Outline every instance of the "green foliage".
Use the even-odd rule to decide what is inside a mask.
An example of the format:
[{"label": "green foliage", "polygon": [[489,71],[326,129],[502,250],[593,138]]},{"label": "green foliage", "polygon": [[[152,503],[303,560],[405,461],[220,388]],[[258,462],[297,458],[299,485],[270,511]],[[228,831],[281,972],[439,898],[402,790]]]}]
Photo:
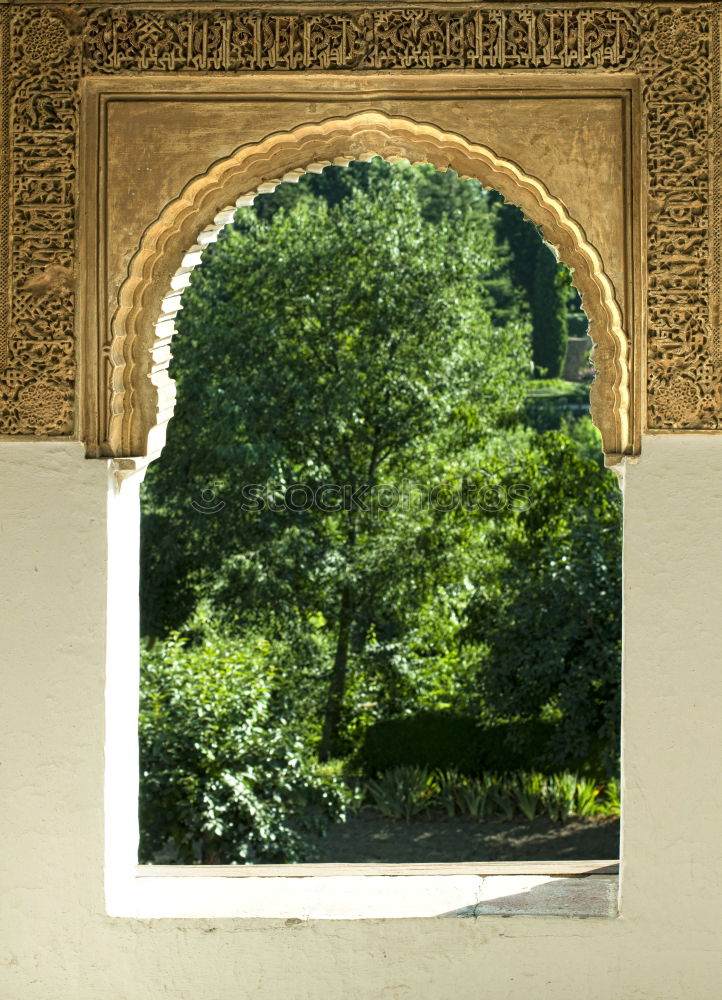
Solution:
[{"label": "green foliage", "polygon": [[567,328],[565,296],[563,291],[560,267],[552,250],[543,243],[538,243],[533,282],[529,292],[529,297],[533,326],[532,339],[533,359],[536,370],[544,377],[555,378],[561,375],[566,355],[568,334]]},{"label": "green foliage", "polygon": [[309,852],[303,834],[319,833],[329,821],[343,819],[344,789],[339,779],[321,774],[277,705],[274,711],[272,696],[275,670],[273,645],[260,636],[236,640],[197,620],[190,624],[196,640],[177,633],[144,649],[141,675],[140,746],[141,778],[140,789],[141,861],[152,861],[160,855],[182,863],[250,863],[306,860]]},{"label": "green foliage", "polygon": [[455,797],[461,813],[482,820],[491,812],[496,801],[494,783],[481,778],[467,776],[458,781],[455,793]]},{"label": "green foliage", "polygon": [[578,383],[568,381],[562,378],[534,378],[527,381],[529,395],[562,397],[572,402],[588,401],[588,389]]},{"label": "green foliage", "polygon": [[529,720],[547,717],[556,719],[552,759],[564,766],[596,759],[610,774],[616,770],[619,741],[619,705],[621,606],[621,497],[614,475],[580,454],[578,448],[560,434],[546,433],[533,440],[518,475],[529,486],[531,501],[512,521],[499,526],[495,543],[504,560],[490,574],[482,569],[475,581],[475,593],[467,608],[465,639],[479,647],[478,682],[487,710],[499,718]]},{"label": "green foliage", "polygon": [[386,770],[365,784],[371,806],[389,818],[409,821],[416,815],[426,812],[432,815],[440,810],[448,819],[458,815],[467,816],[482,821],[495,816],[511,821],[518,809],[528,822],[545,813],[554,822],[564,823],[571,817],[619,816],[619,794],[618,780],[612,777],[605,786],[571,772],[560,772],[548,775],[537,772],[488,773],[478,776],[463,775],[455,771],[438,771],[431,773],[425,768],[414,766],[399,766]]},{"label": "green foliage", "polygon": [[537,813],[545,785],[545,779],[541,774],[533,772],[521,772],[517,778],[514,790],[517,804],[521,812],[528,820],[532,820]]},{"label": "green foliage", "polygon": [[534,279],[537,250],[541,237],[540,231],[531,223],[525,220],[522,211],[515,206],[504,201],[501,195],[492,191],[487,195],[496,219],[497,237],[500,243],[506,244],[510,252],[509,267],[514,284],[522,289],[528,306]]},{"label": "green foliage", "polygon": [[533,361],[537,373],[543,378],[556,378],[560,376],[564,365],[568,335],[567,322],[567,306],[570,294],[577,305],[579,298],[571,283],[571,272],[562,264],[558,263],[552,250],[542,242],[540,231],[531,223],[526,221],[518,208],[503,202],[500,196],[493,193],[488,196],[496,214],[498,240],[506,242],[511,254],[509,265],[514,284],[523,290],[532,318]]},{"label": "green foliage", "polygon": [[562,823],[566,821],[574,809],[576,798],[577,778],[575,774],[563,773],[550,777],[545,783],[542,790],[541,799],[546,813],[553,821]]},{"label": "green foliage", "polygon": [[451,818],[460,810],[459,795],[464,778],[455,770],[447,771],[439,771],[434,774],[434,782],[435,786],[434,799],[435,805],[442,810],[446,818]]},{"label": "green foliage", "polygon": [[599,465],[600,469],[604,469],[604,456],[602,448],[601,434],[588,415],[576,419],[562,418],[561,429],[564,436],[575,445],[581,457],[594,461]]},{"label": "green foliage", "polygon": [[[316,765],[317,755],[357,758],[406,817],[412,800],[452,812],[530,812],[534,793],[528,773],[511,784],[502,772],[578,770],[614,770],[618,745],[619,576],[620,506],[616,488],[599,464],[598,437],[590,421],[565,408],[584,405],[587,389],[550,378],[555,362],[532,385],[527,309],[546,350],[559,353],[560,313],[580,307],[568,277],[517,210],[453,174],[377,161],[311,174],[255,201],[206,253],[183,300],[171,371],[178,383],[178,403],[162,459],[151,466],[143,488],[143,634],[161,637],[182,625],[200,602],[224,625],[213,637],[199,624],[149,648],[144,669],[142,851],[146,859],[167,848],[179,859],[289,860],[305,856],[303,836],[363,793],[350,793],[337,761]],[[382,501],[404,481],[427,484],[446,496],[491,484],[525,500],[499,509],[457,510]],[[289,508],[294,483],[316,492],[330,485],[374,488],[367,502]],[[540,437],[520,426],[526,421],[561,432]],[[411,769],[386,782],[380,776],[396,765]],[[589,808],[615,808],[611,794]]]},{"label": "green foliage", "polygon": [[386,770],[394,764],[423,766],[441,770],[456,769],[465,773],[473,773],[479,770],[479,727],[476,719],[457,715],[452,713],[427,711],[408,717],[377,722],[366,729],[358,758],[359,765],[367,774],[373,774]]},{"label": "green foliage", "polygon": [[491,787],[493,798],[493,808],[495,812],[499,812],[507,820],[513,819],[515,812],[515,805],[516,801],[515,788],[513,781],[507,783],[504,779],[495,779]]},{"label": "green foliage", "polygon": [[597,800],[595,804],[601,815],[610,816],[619,816],[621,807],[620,798],[620,785],[618,777],[611,777],[603,790],[603,797]]},{"label": "green foliage", "polygon": [[[320,737],[322,757],[347,751],[342,723],[346,690],[360,670],[372,633],[391,643],[408,630],[409,609],[427,608],[463,532],[450,522],[458,542],[443,537],[428,511],[387,510],[377,499],[361,505],[336,492],[330,504],[292,505],[294,484],[303,484],[303,499],[330,487],[348,491],[392,489],[406,477],[442,484],[478,450],[501,422],[520,410],[529,363],[526,327],[517,322],[494,326],[484,279],[493,272],[494,239],[487,216],[468,212],[451,223],[445,211],[432,223],[425,216],[416,193],[417,171],[382,171],[366,192],[355,188],[336,204],[321,198],[304,198],[263,218],[243,210],[196,270],[179,318],[173,373],[178,382],[178,404],[162,460],[150,469],[144,488],[145,507],[153,512],[144,530],[144,630],[158,634],[177,624],[167,593],[180,592],[183,612],[192,593],[200,594],[239,631],[262,622],[296,649],[294,668],[327,692],[325,706],[313,705],[313,715],[325,717]],[[211,516],[190,506],[210,485],[226,507]],[[325,622],[313,657],[301,656],[311,614]]]},{"label": "green foliage", "polygon": [[434,790],[434,780],[426,768],[400,766],[386,771],[375,780],[369,780],[367,786],[374,805],[382,814],[394,819],[402,819],[409,823],[413,816],[428,808],[433,800]]},{"label": "green foliage", "polygon": [[598,812],[597,801],[601,788],[593,778],[582,778],[577,781],[575,813],[579,816],[589,816],[594,815]]},{"label": "green foliage", "polygon": [[[488,318],[483,282],[494,255],[493,238],[472,218],[461,233],[447,222],[428,223],[404,178],[394,175],[365,196],[355,190],[340,206],[328,208],[324,200],[303,201],[262,224],[246,211],[209,251],[186,293],[179,318],[172,372],[178,383],[178,402],[162,460],[150,468],[144,490],[145,506],[158,513],[145,534],[144,554],[164,543],[164,559],[172,540],[184,556],[170,561],[174,581],[184,572],[217,602],[240,613],[252,605],[282,601],[333,582],[334,600],[326,619],[335,618],[350,523],[357,519],[347,505],[324,514],[247,511],[250,517],[193,515],[188,503],[210,484],[237,514],[245,507],[242,486],[258,482],[260,496],[281,496],[298,480],[315,490],[327,484],[382,484],[385,471],[403,473],[421,443],[430,437],[459,449],[521,405],[527,360],[524,327],[493,328]],[[143,574],[154,582],[144,595],[151,621],[156,595],[168,589],[160,557]]]},{"label": "green foliage", "polygon": [[[581,383],[569,382],[559,378],[551,379],[531,379],[528,384],[528,392],[524,407],[524,419],[527,425],[540,432],[551,430],[563,430],[567,435],[575,433],[574,426],[578,421],[583,421],[587,416],[589,408],[589,387]],[[601,455],[601,440],[595,446],[595,452]]]},{"label": "green foliage", "polygon": [[368,163],[352,162],[347,167],[329,166],[319,174],[312,173],[304,174],[296,184],[281,184],[274,192],[256,197],[252,209],[259,218],[268,221],[280,210],[290,211],[300,202],[310,203],[318,199],[324,200],[329,207],[341,206],[358,192],[372,198],[379,189],[388,186],[391,181],[400,179],[417,200],[424,220],[435,225],[444,222],[462,229],[470,223],[487,233],[495,244],[492,258],[487,263],[482,284],[488,310],[495,325],[503,326],[508,322],[520,319],[526,308],[523,291],[514,281],[510,268],[510,253],[496,235],[497,219],[492,210],[492,197],[477,181],[463,180],[452,170],[442,172],[429,165],[391,164],[377,157]]},{"label": "green foliage", "polygon": [[537,766],[550,757],[556,733],[556,723],[534,719],[523,723],[484,725],[476,718],[448,712],[424,711],[408,717],[380,721],[367,728],[356,761],[367,774],[376,774],[396,764],[424,767],[440,770],[456,770],[467,775],[477,775],[488,770],[506,772],[529,766]]}]

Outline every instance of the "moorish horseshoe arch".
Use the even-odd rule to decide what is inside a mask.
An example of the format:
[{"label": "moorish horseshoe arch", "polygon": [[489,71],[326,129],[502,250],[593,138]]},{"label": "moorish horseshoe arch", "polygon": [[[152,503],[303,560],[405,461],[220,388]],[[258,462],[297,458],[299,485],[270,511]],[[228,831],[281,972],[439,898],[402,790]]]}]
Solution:
[{"label": "moorish horseshoe arch", "polygon": [[271,134],[259,142],[244,145],[188,183],[180,195],[165,206],[155,222],[146,229],[119,293],[118,306],[112,318],[110,351],[111,383],[108,444],[111,455],[120,460],[118,473],[144,465],[161,453],[175,398],[174,384],[168,373],[174,319],[181,305],[181,295],[203,250],[231,220],[237,205],[250,203],[256,194],[273,189],[284,180],[297,180],[303,173],[378,155],[389,160],[400,159],[430,163],[439,170],[454,169],[463,178],[473,178],[502,194],[543,230],[545,238],[556,249],[560,258],[572,269],[590,324],[596,378],[591,390],[592,419],[600,430],[608,465],[633,451],[632,415],[630,411],[629,341],[615,293],[598,252],[588,241],[581,223],[573,218],[541,180],[525,172],[520,164],[498,156],[489,148],[432,125],[368,110]]},{"label": "moorish horseshoe arch", "polygon": [[525,89],[540,94],[553,79],[574,92],[577,80],[595,81],[603,88],[627,76],[638,87],[639,103],[630,111],[631,126],[642,142],[632,172],[638,182],[633,205],[640,229],[636,238],[634,315],[623,310],[633,336],[633,404],[636,450],[639,434],[722,432],[722,280],[722,110],[719,99],[722,75],[720,6],[712,2],[649,2],[474,4],[384,6],[383,0],[319,3],[236,0],[146,4],[107,0],[70,6],[55,0],[3,0],[0,11],[0,438],[18,440],[81,440],[90,456],[108,455],[109,320],[82,314],[90,292],[85,277],[94,264],[83,249],[83,220],[89,210],[86,136],[95,126],[86,116],[89,87],[132,84],[148,93],[184,82],[199,93],[258,75],[270,91],[285,78],[293,92],[307,79],[324,85],[340,73],[357,86],[390,71],[405,77],[411,94],[449,74],[486,84],[500,74],[525,75]]}]

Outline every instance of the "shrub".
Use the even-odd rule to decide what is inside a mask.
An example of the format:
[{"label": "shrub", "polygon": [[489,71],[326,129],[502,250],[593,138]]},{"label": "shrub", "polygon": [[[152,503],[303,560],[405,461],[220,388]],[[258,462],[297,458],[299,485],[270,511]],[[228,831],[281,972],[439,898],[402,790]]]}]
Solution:
[{"label": "shrub", "polygon": [[488,773],[480,776],[467,776],[454,771],[437,771],[431,776],[427,769],[416,766],[398,766],[381,773],[377,779],[368,781],[366,787],[373,804],[384,816],[407,821],[427,808],[439,808],[450,818],[459,813],[482,821],[495,813],[509,820],[513,819],[517,807],[528,821],[545,812],[555,822],[564,822],[573,814],[579,816],[615,816],[619,814],[619,784],[616,778],[610,779],[601,798],[601,787],[593,779],[582,777],[570,772],[561,772],[547,776],[538,772],[519,772],[515,774]]},{"label": "shrub", "polygon": [[409,823],[411,818],[430,806],[434,798],[434,781],[426,768],[400,766],[386,771],[377,779],[368,781],[368,790],[375,806],[382,814],[391,818],[404,820]]},{"label": "shrub", "polygon": [[463,779],[458,771],[439,771],[434,775],[435,787],[434,804],[442,809],[447,817],[452,818],[457,811],[461,811],[460,794]]},{"label": "shrub", "polygon": [[[544,769],[582,771],[582,764],[596,759],[596,769],[611,775],[617,770],[619,749],[621,641],[621,495],[613,476],[580,453],[578,444],[554,433],[539,436],[519,466],[518,481],[526,483],[534,500],[517,514],[514,524],[505,534],[499,534],[499,571],[492,583],[478,575],[466,611],[462,640],[480,650],[476,686],[487,712],[502,718],[538,719],[551,710],[557,720],[555,740]],[[522,763],[523,769],[538,768],[531,761]]]},{"label": "shrub", "polygon": [[429,769],[454,770],[469,773],[474,771],[478,765],[479,737],[477,721],[473,718],[448,713],[428,711],[404,718],[381,721],[370,726],[364,735],[359,757],[360,766],[369,775],[377,774],[397,765],[424,767]]},{"label": "shrub", "polygon": [[581,778],[577,781],[576,792],[575,814],[579,816],[590,816],[599,814],[599,809],[597,800],[600,792],[600,787],[594,779],[590,778]]},{"label": "shrub", "polygon": [[457,796],[461,812],[479,819],[484,819],[492,809],[494,801],[492,784],[488,781],[480,778],[468,777],[461,780],[458,786]]},{"label": "shrub", "polygon": [[513,781],[503,778],[493,778],[490,789],[492,797],[494,811],[502,814],[505,819],[509,820],[513,819],[515,810],[515,801],[513,791]]},{"label": "shrub", "polygon": [[528,820],[532,820],[537,813],[544,788],[544,777],[538,773],[522,773],[517,777],[514,787],[514,791],[519,809]]},{"label": "shrub", "polygon": [[619,781],[616,777],[612,777],[607,783],[604,789],[604,795],[601,801],[597,803],[598,813],[605,816],[618,816],[620,813],[620,788]]},{"label": "shrub", "polygon": [[345,792],[341,781],[333,775],[322,775],[308,756],[299,737],[271,707],[274,667],[273,648],[261,637],[233,638],[204,625],[194,643],[178,633],[144,651],[141,675],[140,748],[140,860],[147,863],[162,854],[179,863],[237,863],[304,861],[309,853],[304,834],[322,832],[329,821],[343,818]]},{"label": "shrub", "polygon": [[549,818],[556,822],[565,822],[574,808],[575,804],[577,781],[577,776],[569,773],[564,773],[551,776],[545,783],[542,792],[542,802]]},{"label": "shrub", "polygon": [[506,772],[531,769],[540,770],[559,766],[559,762],[554,759],[552,749],[556,734],[556,727],[555,723],[538,720],[530,720],[522,722],[501,723],[480,728],[480,759],[482,763],[482,770],[490,769],[495,771]]},{"label": "shrub", "polygon": [[366,774],[372,776],[397,765],[415,766],[442,771],[455,770],[468,776],[491,771],[505,772],[529,769],[542,769],[550,758],[550,749],[555,731],[554,723],[537,721],[501,724],[484,727],[473,717],[444,712],[427,711],[402,718],[381,721],[369,727],[364,736],[357,763]]}]

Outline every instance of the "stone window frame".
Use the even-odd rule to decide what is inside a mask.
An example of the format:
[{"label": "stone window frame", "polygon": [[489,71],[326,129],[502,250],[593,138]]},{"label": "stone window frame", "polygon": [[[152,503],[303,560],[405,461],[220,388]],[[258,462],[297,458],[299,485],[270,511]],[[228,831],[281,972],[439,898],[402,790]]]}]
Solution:
[{"label": "stone window frame", "polygon": [[[439,127],[373,111],[355,111],[280,131],[270,127],[265,139],[244,145],[191,180],[144,231],[111,314],[112,346],[111,413],[108,436],[117,452],[141,456],[115,460],[112,467],[124,493],[161,450],[175,395],[168,373],[169,349],[183,290],[204,249],[232,219],[237,204],[251,203],[256,193],[329,165],[379,155],[453,168],[496,189],[525,210],[572,268],[595,327],[596,351],[610,360],[611,399],[629,398],[624,381],[629,375],[627,340],[615,294],[600,257],[561,202],[516,163]],[[137,648],[130,648],[126,615],[118,624],[118,641],[126,647],[121,657],[114,641],[109,727],[117,736],[106,753],[110,769],[107,797],[113,815],[106,873],[110,911],[119,915],[232,916],[298,914],[348,917],[504,913],[616,916],[617,864],[604,861],[562,863],[381,865],[376,864],[263,866],[250,869],[219,866],[134,866],[126,847],[137,842],[137,831],[127,827],[137,799],[137,784],[123,767],[133,759],[127,736],[136,726],[129,712],[124,727],[118,728],[119,711],[136,679],[129,676],[128,664],[138,662]],[[87,184],[107,160],[108,106],[119,100],[136,100],[145,93],[141,83],[88,81],[85,109],[84,170]],[[599,93],[621,100],[625,124],[635,96],[626,79],[617,76],[617,89],[575,86],[585,101]],[[86,247],[102,243],[107,221],[95,230],[92,203],[105,204],[105,187],[100,182],[88,193]],[[607,419],[607,457],[620,462],[618,441],[626,426]],[[119,576],[127,575],[131,535],[126,521],[119,559]],[[86,292],[87,330],[104,327],[96,316],[97,297]],[[449,101],[467,92],[468,78],[457,78],[453,88],[444,76]],[[624,412],[600,392],[600,425],[611,414]],[[385,76],[377,85],[384,94],[400,87],[400,80]],[[148,101],[167,102],[174,94],[166,88],[147,94]],[[138,586],[133,585],[110,605],[125,608]],[[544,93],[553,101],[560,95],[547,76]],[[239,102],[257,97],[250,82],[251,93],[230,93]],[[91,268],[85,280],[93,287],[97,280]],[[507,93],[498,79],[492,93]],[[173,274],[174,260],[182,264]]]},{"label": "stone window frame", "polygon": [[[546,71],[635,72],[641,81],[647,152],[647,333],[642,323],[630,352],[646,361],[646,401],[638,397],[632,418],[648,433],[719,430],[719,283],[720,266],[718,109],[712,95],[719,82],[719,25],[713,4],[611,4],[596,6],[526,4],[393,8],[373,3],[318,13],[303,3],[255,8],[231,3],[218,10],[200,4],[147,11],[110,2],[75,10],[50,2],[31,5],[10,4],[0,9],[0,53],[11,72],[2,77],[0,152],[10,182],[0,203],[0,285],[0,358],[4,364],[2,434],[15,438],[85,439],[90,455],[115,456],[116,477],[121,480],[152,456],[120,441],[95,442],[83,417],[95,410],[108,387],[100,377],[91,392],[76,377],[75,359],[88,366],[74,339],[76,276],[74,265],[78,201],[76,143],[80,91],[85,76],[156,73],[347,69],[358,73],[391,67],[407,70],[518,68],[538,72],[541,87]],[[637,451],[639,436],[635,433],[620,447],[604,445],[612,462]],[[103,351],[108,366],[122,372],[126,359],[113,358],[115,343]],[[103,411],[110,424],[118,413]]]}]

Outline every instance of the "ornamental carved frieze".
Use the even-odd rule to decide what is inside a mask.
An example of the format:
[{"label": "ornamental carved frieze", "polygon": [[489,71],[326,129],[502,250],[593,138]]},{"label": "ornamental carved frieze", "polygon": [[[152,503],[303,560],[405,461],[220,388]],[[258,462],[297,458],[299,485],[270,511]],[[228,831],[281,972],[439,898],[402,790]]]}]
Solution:
[{"label": "ornamental carved frieze", "polygon": [[716,4],[517,5],[457,4],[445,8],[333,6],[329,11],[279,4],[207,6],[41,5],[21,3],[0,6],[0,242],[0,435],[73,436],[75,427],[76,329],[77,130],[81,82],[84,76],[346,70],[361,73],[377,70],[533,70],[539,73],[634,73],[641,79],[647,168],[646,329],[634,333],[646,337],[646,427],[655,430],[722,430],[722,345],[720,332],[722,136],[719,125],[720,16]]},{"label": "ornamental carved frieze", "polygon": [[404,8],[373,10],[363,12],[283,13],[236,11],[131,11],[124,13],[105,10],[90,17],[86,30],[86,64],[92,72],[155,71],[219,71],[338,69],[361,70],[396,69],[511,68],[622,68],[635,59],[640,38],[635,15],[625,10],[521,9],[517,11],[470,6],[450,12]]},{"label": "ornamental carved frieze", "polygon": [[73,17],[60,16],[48,8],[2,9],[2,64],[12,69],[2,77],[2,134],[3,178],[0,281],[0,434],[71,435],[74,429],[75,349],[74,336],[74,260],[75,238],[77,105],[81,65],[79,25]]}]

